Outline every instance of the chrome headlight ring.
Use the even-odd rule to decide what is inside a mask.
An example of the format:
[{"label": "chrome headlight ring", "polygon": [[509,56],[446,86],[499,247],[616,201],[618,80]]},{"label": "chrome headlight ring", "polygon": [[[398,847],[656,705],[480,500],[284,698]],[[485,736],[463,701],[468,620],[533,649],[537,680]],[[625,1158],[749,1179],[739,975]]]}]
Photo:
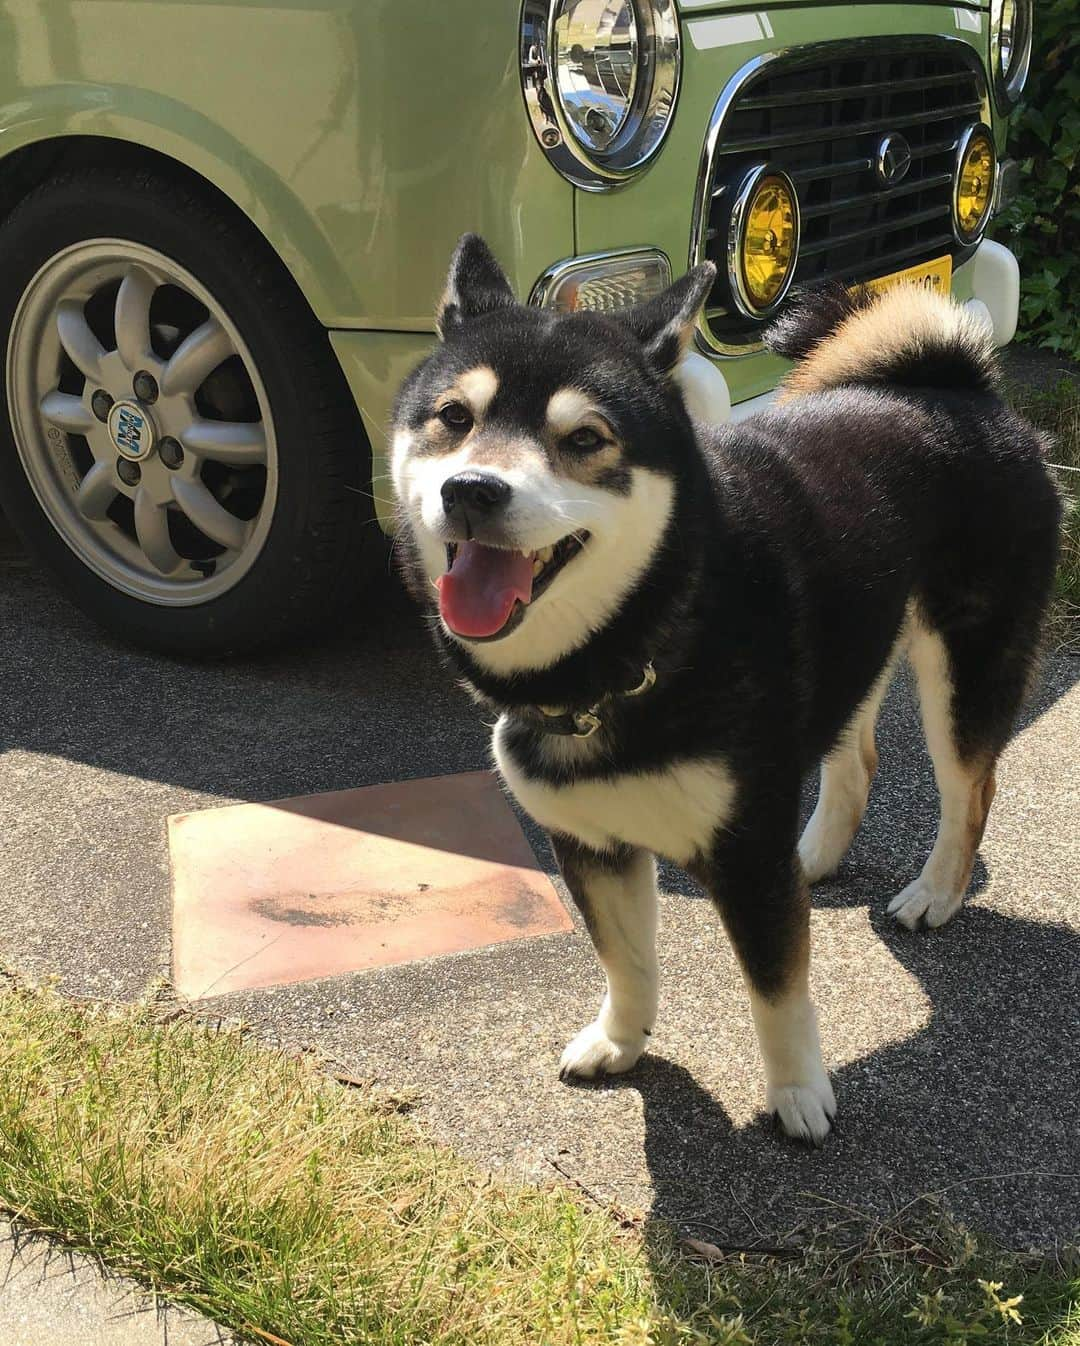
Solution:
[{"label": "chrome headlight ring", "polygon": [[681,67],[680,32],[674,0],[524,0],[521,19],[520,64],[523,94],[534,132],[547,157],[561,175],[584,190],[601,191],[626,181],[643,168],[659,148],[673,119]]},{"label": "chrome headlight ring", "polygon": [[1014,108],[1021,95],[1029,72],[1033,34],[1033,0],[992,0],[990,20],[990,64],[995,101],[1000,112],[1006,115]]}]

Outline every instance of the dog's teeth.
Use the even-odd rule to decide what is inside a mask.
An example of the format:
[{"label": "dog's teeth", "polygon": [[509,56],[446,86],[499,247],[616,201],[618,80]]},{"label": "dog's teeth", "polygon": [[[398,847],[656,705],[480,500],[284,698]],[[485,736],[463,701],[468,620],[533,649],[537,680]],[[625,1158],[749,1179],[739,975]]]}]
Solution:
[{"label": "dog's teeth", "polygon": [[534,579],[542,571],[544,564],[538,557],[533,564],[533,573]]},{"label": "dog's teeth", "polygon": [[543,564],[547,564],[552,559],[554,547],[548,546],[537,551],[537,556]]},{"label": "dog's teeth", "polygon": [[526,549],[521,549],[521,555],[527,559],[531,558],[533,555],[533,551]]}]

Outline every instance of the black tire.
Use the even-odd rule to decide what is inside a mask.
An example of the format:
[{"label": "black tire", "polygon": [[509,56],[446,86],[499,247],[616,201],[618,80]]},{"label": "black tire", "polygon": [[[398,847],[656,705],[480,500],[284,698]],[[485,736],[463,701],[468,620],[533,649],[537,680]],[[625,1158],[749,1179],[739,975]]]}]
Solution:
[{"label": "black tire", "polygon": [[46,565],[65,592],[83,611],[119,637],[156,650],[188,656],[219,656],[280,643],[325,625],[357,591],[363,571],[361,551],[379,551],[370,503],[370,449],[354,402],[323,327],[266,241],[244,220],[186,181],[129,167],[95,167],[60,173],[34,189],[0,225],[0,326],[7,344],[14,315],[27,285],[49,259],[78,241],[116,237],[150,247],[179,263],[213,294],[245,340],[267,393],[277,434],[278,493],[266,541],[248,572],[230,589],[198,606],[162,606],[126,594],[88,568],[54,528],[31,487],[15,445],[5,379],[0,381],[0,503],[29,551]]}]

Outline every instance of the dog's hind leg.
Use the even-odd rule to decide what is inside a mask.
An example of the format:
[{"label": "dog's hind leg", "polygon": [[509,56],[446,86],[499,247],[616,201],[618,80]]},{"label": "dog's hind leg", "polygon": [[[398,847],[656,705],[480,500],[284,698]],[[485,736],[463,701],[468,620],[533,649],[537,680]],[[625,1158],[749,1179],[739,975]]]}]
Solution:
[{"label": "dog's hind leg", "polygon": [[914,606],[909,658],[917,678],[924,729],[940,796],[940,819],[936,841],[921,874],[893,899],[888,909],[905,927],[940,926],[949,920],[962,904],[994,794],[996,762],[1007,741],[1033,673],[1042,621],[1051,590],[1058,551],[1060,502],[1042,462],[1009,457],[1001,445],[995,459],[979,457],[958,489],[955,530],[932,565]]},{"label": "dog's hind leg", "polygon": [[822,762],[817,803],[799,842],[798,853],[807,881],[813,884],[835,872],[851,844],[864,815],[878,760],[875,742],[875,727],[881,704],[893,674],[897,657],[893,654],[871,691],[847,725],[835,747]]},{"label": "dog's hind leg", "polygon": [[809,898],[795,852],[795,803],[792,799],[790,828],[776,825],[766,802],[760,809],[744,798],[739,815],[715,839],[710,856],[693,865],[693,872],[711,892],[737,953],[749,991],[751,1009],[765,1069],[767,1111],[778,1117],[788,1135],[818,1144],[825,1139],[836,1111],[835,1099],[822,1059],[816,1015],[809,993]]},{"label": "dog's hind leg", "polygon": [[916,675],[925,734],[940,797],[940,818],[935,844],[920,875],[893,899],[887,911],[908,928],[943,926],[960,908],[972,874],[976,855],[995,790],[995,764],[1023,694],[1028,660],[988,644],[974,651],[955,638],[950,640],[924,624],[918,625],[908,653]]},{"label": "dog's hind leg", "polygon": [[597,1018],[578,1033],[562,1053],[559,1075],[589,1077],[601,1072],[620,1073],[631,1069],[641,1056],[654,1024],[658,998],[656,865],[651,853],[623,845],[609,852],[599,853],[568,837],[554,833],[550,837],[565,882],[586,923],[607,979],[607,991]]}]

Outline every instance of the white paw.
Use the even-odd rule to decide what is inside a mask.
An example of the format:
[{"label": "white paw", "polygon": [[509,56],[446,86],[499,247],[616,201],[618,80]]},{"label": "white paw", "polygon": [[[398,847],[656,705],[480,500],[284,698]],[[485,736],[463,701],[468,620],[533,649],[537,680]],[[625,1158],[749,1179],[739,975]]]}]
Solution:
[{"label": "white paw", "polygon": [[812,1082],[768,1087],[766,1093],[766,1108],[769,1113],[778,1116],[785,1132],[791,1137],[817,1145],[822,1143],[831,1129],[831,1123],[836,1113],[836,1101],[828,1078],[823,1071]]},{"label": "white paw", "polygon": [[942,889],[924,876],[924,874],[905,887],[890,903],[886,911],[908,929],[916,930],[923,921],[927,927],[935,928],[943,925],[954,916],[962,904],[962,894],[958,895]]},{"label": "white paw", "polygon": [[616,1041],[611,1038],[600,1021],[596,1020],[584,1028],[567,1046],[561,1056],[559,1070],[560,1078],[571,1076],[588,1078],[600,1073],[616,1074],[628,1071],[637,1063],[645,1048],[647,1037],[643,1032],[633,1037]]},{"label": "white paw", "polygon": [[836,838],[830,838],[823,829],[810,822],[798,844],[798,854],[807,882],[813,884],[831,876],[838,869],[846,848],[840,845]]}]

